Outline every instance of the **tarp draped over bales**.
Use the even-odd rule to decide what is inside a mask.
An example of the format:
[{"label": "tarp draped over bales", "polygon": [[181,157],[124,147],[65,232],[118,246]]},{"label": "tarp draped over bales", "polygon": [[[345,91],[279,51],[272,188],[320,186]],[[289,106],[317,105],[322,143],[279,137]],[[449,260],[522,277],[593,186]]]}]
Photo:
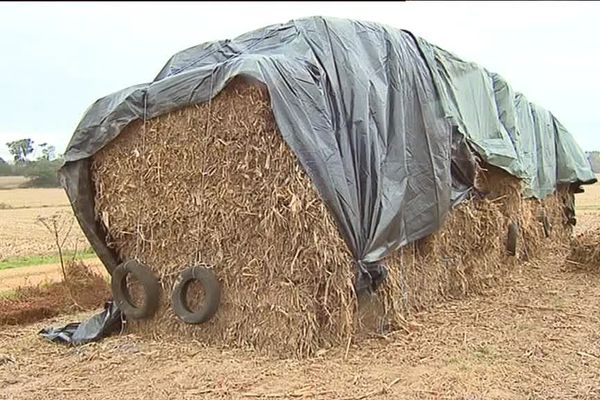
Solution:
[{"label": "tarp draped over bales", "polygon": [[514,92],[510,85],[499,75],[488,71],[474,63],[464,61],[452,54],[418,37],[418,43],[431,69],[435,84],[446,116],[468,140],[477,153],[488,163],[501,168],[513,175],[524,180],[526,189],[525,196],[542,199],[553,193],[558,183],[591,183],[595,181],[595,177],[583,153],[571,135],[550,112],[527,100],[524,95]]},{"label": "tarp draped over bales", "polygon": [[86,113],[69,143],[61,175],[74,209],[90,241],[110,271],[118,261],[106,246],[101,227],[95,220],[88,169],[89,158],[118,135],[132,120],[153,118],[189,105],[208,101],[221,91],[233,77],[241,75],[258,80],[268,87],[273,111],[281,134],[297,157],[335,218],[348,246],[363,272],[384,258],[392,250],[433,233],[440,227],[451,205],[463,199],[472,187],[474,174],[473,150],[485,160],[525,180],[534,196],[542,198],[551,193],[557,183],[590,183],[594,177],[580,149],[569,134],[550,113],[528,102],[497,75],[491,74],[474,64],[467,63],[407,32],[372,23],[315,17],[263,28],[230,40],[207,43],[182,51],[171,58],[153,82],[128,88],[98,100]]}]

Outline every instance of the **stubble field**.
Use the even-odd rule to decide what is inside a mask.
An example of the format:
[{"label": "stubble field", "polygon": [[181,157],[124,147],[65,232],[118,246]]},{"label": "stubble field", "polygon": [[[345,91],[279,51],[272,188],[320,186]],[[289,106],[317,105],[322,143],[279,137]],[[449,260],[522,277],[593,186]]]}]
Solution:
[{"label": "stubble field", "polygon": [[69,252],[86,250],[89,246],[87,241],[73,215],[66,195],[63,189],[58,188],[44,189],[7,189],[1,186],[2,183],[17,181],[13,179],[0,182],[0,262],[18,258],[53,255],[58,251],[54,239],[52,229],[50,230],[41,223],[40,218],[48,223],[50,217],[57,216],[58,227],[61,243],[64,238],[63,249]]}]

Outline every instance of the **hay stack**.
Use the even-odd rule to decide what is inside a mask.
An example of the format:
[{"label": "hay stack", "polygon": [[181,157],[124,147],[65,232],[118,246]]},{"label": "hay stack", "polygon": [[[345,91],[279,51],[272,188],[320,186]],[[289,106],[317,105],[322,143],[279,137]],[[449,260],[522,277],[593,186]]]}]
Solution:
[{"label": "hay stack", "polygon": [[[330,215],[291,151],[286,146],[278,132],[265,88],[236,78],[211,102],[186,108],[148,121],[132,123],[122,134],[94,157],[92,171],[96,192],[96,214],[107,228],[109,244],[122,259],[136,258],[146,264],[160,277],[164,291],[160,313],[151,321],[130,323],[133,330],[158,336],[175,335],[191,336],[204,342],[253,347],[271,354],[306,356],[320,347],[344,343],[362,327],[372,328],[364,312],[358,314],[352,285],[354,268],[350,255]],[[491,168],[478,174],[477,188],[489,196],[462,203],[450,214],[442,229],[430,237],[405,247],[388,257],[389,277],[376,299],[379,308],[360,307],[392,324],[401,324],[406,314],[443,300],[478,292],[491,284],[524,257],[535,257],[539,248],[547,245],[537,215],[541,208],[549,209],[554,226],[553,237],[558,238],[563,233],[558,195],[542,202],[522,200],[520,182],[502,171]],[[181,323],[171,311],[169,295],[176,275],[184,268],[197,262],[212,264],[224,288],[221,306],[216,316],[206,324],[194,326]],[[518,221],[523,228],[517,257],[510,257],[506,251],[507,225]]]},{"label": "hay stack", "polygon": [[[352,333],[354,300],[352,287],[353,269],[350,255],[331,217],[277,130],[266,89],[236,79],[211,102],[171,113],[149,121],[133,123],[116,139],[94,157],[92,171],[96,192],[96,210],[107,228],[110,244],[122,259],[136,258],[149,266],[162,280],[164,295],[159,316],[148,322],[133,323],[133,329],[158,335],[173,334],[190,335],[205,342],[250,346],[277,353],[307,354],[319,347],[343,341]],[[170,309],[170,292],[177,273],[197,261],[212,264],[223,287],[222,302],[216,317],[207,324],[194,326],[181,323]]]},{"label": "hay stack", "polygon": [[[564,246],[571,229],[565,224],[563,212],[565,189],[541,201],[522,198],[522,183],[510,174],[491,166],[485,166],[477,171],[475,186],[485,197],[476,197],[460,204],[450,213],[441,229],[430,236],[400,249],[389,257],[386,264],[390,270],[390,274],[378,300],[381,316],[370,329],[396,328],[404,324],[406,315],[413,311],[422,310],[442,301],[478,294],[495,284],[524,261],[538,257],[544,250]],[[508,225],[516,222],[520,226],[516,256],[509,255],[506,248]],[[539,217],[543,209],[553,228],[546,239]]]}]

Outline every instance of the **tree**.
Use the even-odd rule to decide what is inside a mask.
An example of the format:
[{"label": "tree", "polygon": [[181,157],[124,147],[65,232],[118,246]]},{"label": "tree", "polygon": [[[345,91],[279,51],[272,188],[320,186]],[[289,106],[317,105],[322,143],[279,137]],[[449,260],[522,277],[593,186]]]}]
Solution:
[{"label": "tree", "polygon": [[58,187],[60,184],[57,173],[64,161],[62,155],[57,155],[55,147],[44,142],[38,145],[37,147],[41,154],[34,160],[30,160],[27,158],[33,151],[33,139],[22,139],[13,142],[7,143],[10,152],[13,156],[15,161],[14,165],[9,164],[0,159],[0,175],[19,175],[29,178],[28,182],[23,186],[32,187]]},{"label": "tree", "polygon": [[0,157],[0,176],[5,176],[12,175],[12,169],[11,165],[7,163],[4,159]]},{"label": "tree", "polygon": [[40,150],[41,148],[42,155],[38,158],[40,159],[49,161],[54,159],[57,156],[55,155],[56,151],[55,146],[49,145],[47,143],[43,143],[39,145]]},{"label": "tree", "polygon": [[57,173],[58,169],[61,167],[63,160],[59,158],[52,160],[47,160],[43,158],[36,160],[27,162],[22,169],[22,174],[30,179],[27,186],[34,187],[58,187],[60,184]]},{"label": "tree", "polygon": [[27,161],[27,156],[33,152],[33,140],[29,138],[18,140],[6,143],[10,153],[13,157],[16,164],[23,163]]}]

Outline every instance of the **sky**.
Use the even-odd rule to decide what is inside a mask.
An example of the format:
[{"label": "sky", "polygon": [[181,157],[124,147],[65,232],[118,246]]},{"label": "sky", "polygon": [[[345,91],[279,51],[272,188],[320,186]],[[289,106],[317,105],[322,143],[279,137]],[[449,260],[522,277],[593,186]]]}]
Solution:
[{"label": "sky", "polygon": [[305,2],[267,3],[154,2],[108,3],[94,2],[32,3],[0,3],[0,158],[11,159],[5,142],[30,137],[37,143],[48,142],[62,153],[86,109],[97,99],[128,86],[151,81],[174,53],[204,42],[229,38],[268,25],[316,15],[372,21],[408,30],[468,61],[473,61],[501,75],[517,90],[525,94],[528,99],[550,110],[571,132],[584,150],[600,150],[600,119],[597,96],[600,91],[600,2],[420,2]]}]

